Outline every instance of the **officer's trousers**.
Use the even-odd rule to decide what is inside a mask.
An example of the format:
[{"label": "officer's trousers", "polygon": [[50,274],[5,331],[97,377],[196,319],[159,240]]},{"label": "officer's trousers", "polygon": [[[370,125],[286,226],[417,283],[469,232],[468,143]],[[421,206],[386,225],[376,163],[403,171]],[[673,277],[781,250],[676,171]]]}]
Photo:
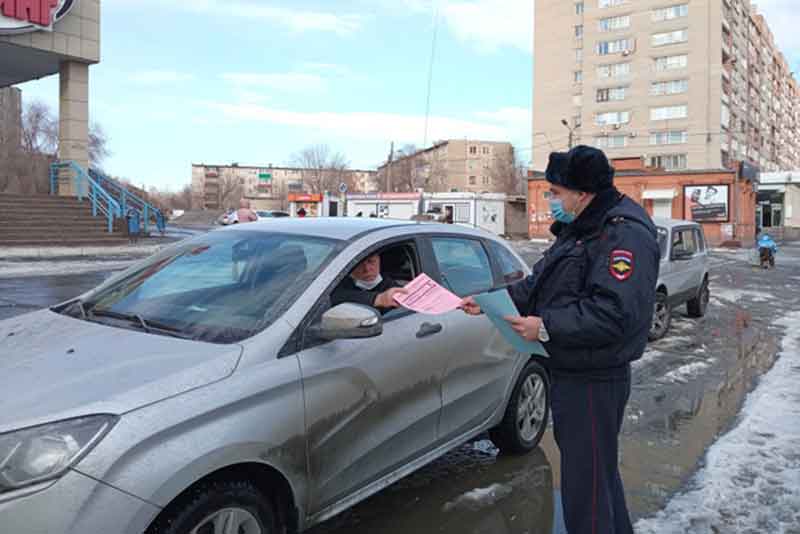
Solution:
[{"label": "officer's trousers", "polygon": [[556,372],[552,375],[551,401],[554,435],[561,454],[561,486],[564,520],[569,534],[632,534],[633,530],[625,501],[623,487],[618,468],[618,438],[631,388],[629,367],[618,377],[565,376]]}]

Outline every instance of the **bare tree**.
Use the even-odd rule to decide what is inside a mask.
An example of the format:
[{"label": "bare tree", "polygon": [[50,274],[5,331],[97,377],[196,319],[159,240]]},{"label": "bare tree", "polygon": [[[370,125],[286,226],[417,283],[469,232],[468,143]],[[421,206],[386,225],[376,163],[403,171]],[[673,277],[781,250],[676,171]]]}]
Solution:
[{"label": "bare tree", "polygon": [[41,101],[34,101],[27,105],[22,115],[22,128],[21,137],[22,149],[29,154],[38,154],[53,155],[57,152],[58,144],[58,122],[49,107]]},{"label": "bare tree", "polygon": [[512,147],[508,150],[496,155],[489,170],[489,174],[496,191],[505,193],[509,195],[525,195],[525,183],[526,171],[523,164],[518,160],[516,151]]},{"label": "bare tree", "polygon": [[91,126],[89,133],[88,148],[91,165],[98,168],[102,168],[103,161],[111,155],[111,153],[108,147],[108,137],[101,125],[94,122]]},{"label": "bare tree", "polygon": [[243,180],[236,173],[226,169],[219,178],[219,204],[220,208],[231,207],[238,207],[239,201],[243,198],[244,194]]},{"label": "bare tree", "polygon": [[333,153],[327,145],[313,145],[303,149],[292,157],[292,163],[301,169],[301,178],[303,182],[303,186],[313,193],[319,194],[328,191],[336,191],[340,183],[346,183],[349,188],[355,188],[356,183],[347,183],[354,180],[348,171],[349,163],[341,153]]}]

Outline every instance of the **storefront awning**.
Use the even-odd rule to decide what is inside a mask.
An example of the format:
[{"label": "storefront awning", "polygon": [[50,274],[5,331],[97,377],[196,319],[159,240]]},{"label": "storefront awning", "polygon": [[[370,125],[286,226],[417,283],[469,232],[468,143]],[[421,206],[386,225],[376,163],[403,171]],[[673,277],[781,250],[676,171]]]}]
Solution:
[{"label": "storefront awning", "polygon": [[642,198],[646,200],[648,199],[655,200],[671,200],[675,198],[675,189],[657,189],[652,190],[645,190],[642,194]]}]

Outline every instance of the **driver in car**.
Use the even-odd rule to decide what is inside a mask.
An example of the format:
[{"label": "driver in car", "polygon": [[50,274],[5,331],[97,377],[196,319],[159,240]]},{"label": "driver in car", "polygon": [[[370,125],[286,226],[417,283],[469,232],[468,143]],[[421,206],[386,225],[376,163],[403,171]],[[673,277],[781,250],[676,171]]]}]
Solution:
[{"label": "driver in car", "polygon": [[405,291],[397,282],[390,277],[381,275],[381,259],[379,254],[375,253],[366,258],[353,269],[349,276],[345,278],[333,292],[331,298],[333,306],[346,302],[361,304],[374,307],[384,314],[393,309],[399,307],[398,303],[394,300],[394,296]]}]

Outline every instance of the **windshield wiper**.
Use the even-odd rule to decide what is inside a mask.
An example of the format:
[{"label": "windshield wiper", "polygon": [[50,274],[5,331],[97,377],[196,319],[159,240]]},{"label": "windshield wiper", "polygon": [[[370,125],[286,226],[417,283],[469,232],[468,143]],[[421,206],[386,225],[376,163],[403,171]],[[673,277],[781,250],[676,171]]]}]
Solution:
[{"label": "windshield wiper", "polygon": [[89,312],[88,318],[97,317],[108,317],[116,319],[131,321],[141,327],[141,329],[148,333],[166,335],[183,339],[194,339],[195,336],[182,332],[181,330],[169,325],[144,319],[140,314],[129,314],[117,312],[109,310],[93,308]]}]

